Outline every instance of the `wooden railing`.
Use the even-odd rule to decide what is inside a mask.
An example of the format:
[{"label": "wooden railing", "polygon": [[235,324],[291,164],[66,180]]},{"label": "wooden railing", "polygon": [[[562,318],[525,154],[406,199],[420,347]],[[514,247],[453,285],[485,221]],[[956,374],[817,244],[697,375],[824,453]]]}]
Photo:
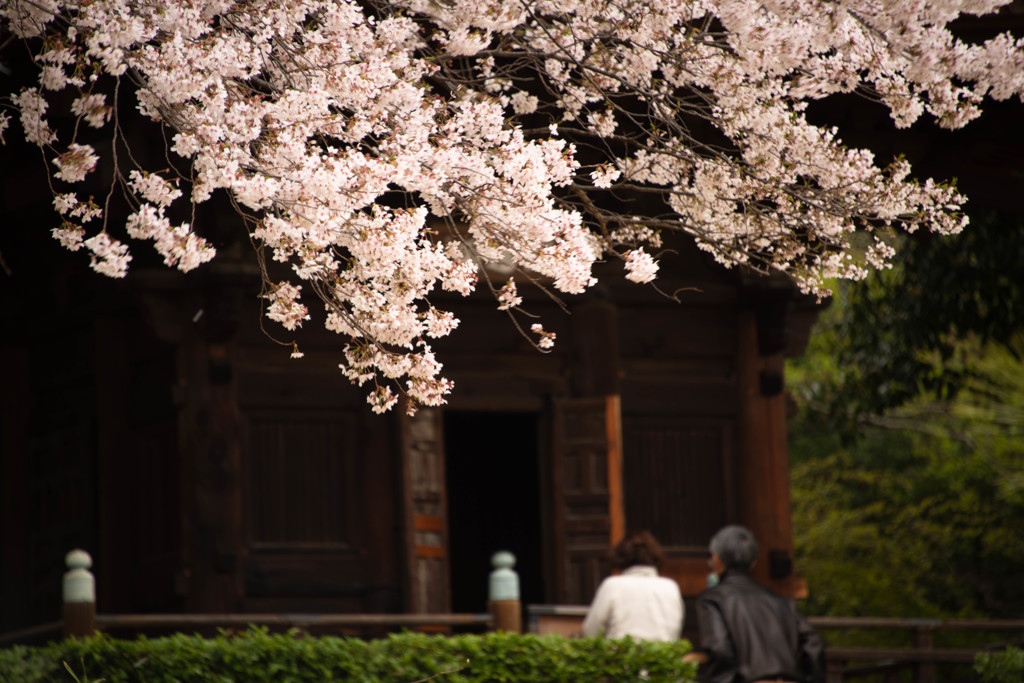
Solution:
[{"label": "wooden railing", "polygon": [[143,630],[157,628],[161,630],[183,630],[205,627],[232,629],[246,627],[250,625],[284,629],[295,628],[306,631],[341,629],[361,629],[371,627],[402,628],[427,627],[490,627],[494,620],[490,613],[445,613],[441,614],[297,614],[293,615],[275,614],[172,614],[96,615],[97,626],[100,631],[123,630]]},{"label": "wooden railing", "polygon": [[63,621],[58,620],[0,634],[0,648],[18,644],[34,644],[40,642],[46,642],[61,638],[63,631]]},{"label": "wooden railing", "polygon": [[392,631],[412,628],[449,634],[454,629],[480,628],[490,630],[521,631],[522,625],[517,575],[511,568],[515,562],[510,553],[495,553],[491,560],[495,567],[489,577],[488,613],[346,614],[268,614],[246,613],[219,614],[195,613],[160,614],[96,614],[95,576],[89,571],[92,563],[90,556],[82,550],[73,550],[66,555],[67,570],[62,579],[63,619],[0,635],[0,646],[53,640],[62,637],[84,637],[100,632],[128,635],[147,633],[169,633],[182,631],[214,635],[219,630],[235,630],[252,626],[262,626],[278,631],[297,629],[314,634],[333,633],[373,637]]},{"label": "wooden railing", "polygon": [[[478,614],[156,614],[112,615],[96,614],[94,580],[88,569],[92,561],[82,550],[68,553],[68,570],[63,579],[64,619],[0,635],[0,647],[12,644],[55,639],[62,636],[81,636],[101,631],[128,634],[183,631],[215,633],[219,629],[233,630],[253,625],[279,630],[298,629],[312,633],[344,633],[374,636],[390,630],[410,628],[447,632],[454,628],[478,628],[512,631],[521,631],[519,590],[504,589],[502,566],[492,573],[490,612]],[[892,682],[909,670],[915,683],[934,683],[939,666],[954,664],[970,665],[978,653],[1012,644],[1024,646],[1024,620],[979,620],[840,617],[810,617],[809,622],[821,632],[826,643],[828,672],[827,683],[842,683],[871,675]],[[538,634],[557,633],[570,637],[579,635],[587,605],[532,605],[527,608],[528,630]],[[940,631],[994,634],[985,647],[963,648],[936,648],[934,635]],[[835,637],[835,632],[893,632],[891,641],[901,646],[856,647],[837,644],[846,638]]]},{"label": "wooden railing", "polygon": [[266,627],[275,631],[298,630],[313,634],[381,635],[385,632],[406,629],[419,629],[446,632],[453,628],[490,630],[494,629],[494,616],[488,613],[398,614],[241,614],[96,614],[93,631],[86,633],[71,633],[67,623],[61,620],[0,634],[0,648],[10,645],[55,640],[68,635],[85,635],[98,632],[117,634],[169,633],[178,632],[213,634],[221,630],[237,630],[255,626]]},{"label": "wooden railing", "polygon": [[[941,666],[955,664],[970,665],[979,652],[1008,645],[1024,643],[1024,620],[901,619],[896,618],[846,617],[811,617],[807,620],[820,631],[826,643],[827,683],[854,681],[870,676],[896,682],[909,671],[914,683],[933,683]],[[530,631],[541,634],[556,633],[570,637],[580,635],[582,622],[587,610],[586,605],[532,605],[527,608]],[[994,635],[989,647],[963,648],[936,648],[933,636],[937,631],[989,633]],[[891,641],[895,643],[909,640],[909,646],[863,647],[834,645],[837,632],[893,632]]]},{"label": "wooden railing", "polygon": [[[910,645],[902,647],[860,647],[833,645],[827,646],[828,683],[838,683],[868,676],[882,676],[885,681],[903,680],[897,677],[909,670],[915,683],[934,683],[940,666],[955,664],[971,664],[979,652],[1002,648],[1007,645],[1024,643],[1024,620],[978,620],[848,617],[812,617],[807,620],[820,631],[828,645],[831,631],[878,631],[903,632],[909,635]],[[938,632],[987,633],[993,636],[988,646],[969,648],[935,648],[934,634]]]}]

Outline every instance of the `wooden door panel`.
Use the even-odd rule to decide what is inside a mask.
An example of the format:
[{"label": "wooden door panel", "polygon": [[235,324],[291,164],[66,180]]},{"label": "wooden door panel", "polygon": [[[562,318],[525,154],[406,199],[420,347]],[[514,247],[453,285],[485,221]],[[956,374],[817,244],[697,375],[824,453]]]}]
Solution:
[{"label": "wooden door panel", "polygon": [[607,555],[610,545],[621,538],[624,528],[622,501],[620,412],[618,396],[563,400],[556,403],[553,410],[552,497],[554,577],[555,581],[554,600],[562,604],[588,604],[602,577],[607,574]]},{"label": "wooden door panel", "polygon": [[249,532],[250,542],[254,548],[282,546],[313,546],[346,548],[350,545],[352,520],[347,507],[356,491],[354,472],[354,418],[340,411],[280,410],[276,411],[252,411],[249,420],[250,457],[248,471],[250,501]]},{"label": "wooden door panel", "polygon": [[359,611],[368,585],[364,558],[355,550],[358,524],[365,502],[361,496],[356,464],[356,417],[350,412],[336,409],[279,407],[247,410],[245,416],[247,447],[245,499],[247,550],[244,556],[243,574],[246,609],[285,609],[320,610],[325,606],[318,601],[330,598],[345,598],[336,608]]}]

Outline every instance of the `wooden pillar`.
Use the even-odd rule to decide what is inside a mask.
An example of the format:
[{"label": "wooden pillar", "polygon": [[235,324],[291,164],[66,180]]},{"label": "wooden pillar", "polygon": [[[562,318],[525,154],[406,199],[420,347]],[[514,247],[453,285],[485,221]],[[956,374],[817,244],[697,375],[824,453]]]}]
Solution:
[{"label": "wooden pillar", "polygon": [[439,408],[421,407],[413,417],[404,413],[396,418],[400,422],[405,539],[407,563],[406,582],[406,610],[415,613],[444,613],[450,610],[451,603],[449,585],[447,504],[442,413]]},{"label": "wooden pillar", "polygon": [[573,365],[572,387],[575,397],[601,397],[620,394],[620,369],[618,319],[616,307],[612,302],[597,300],[588,302],[573,308],[571,317],[574,346],[578,354]]},{"label": "wooden pillar", "polygon": [[792,537],[789,486],[789,468],[786,434],[786,410],[784,393],[777,384],[782,379],[783,357],[781,351],[763,353],[758,342],[758,321],[754,310],[744,310],[738,317],[737,377],[740,394],[740,433],[737,462],[739,523],[749,528],[758,540],[761,552],[753,571],[756,578],[780,593],[794,598],[800,591],[799,582],[792,575],[771,577],[773,564],[777,567],[792,554]]},{"label": "wooden pillar", "polygon": [[[918,624],[913,631],[913,645],[915,649],[922,650],[932,650],[933,646],[932,631],[932,626],[925,624]],[[936,664],[932,662],[919,661],[915,665],[913,679],[914,683],[935,683],[936,679]]]},{"label": "wooden pillar", "polygon": [[180,445],[183,467],[185,558],[186,573],[184,584],[186,612],[239,612],[244,591],[242,572],[244,564],[242,469],[242,417],[238,406],[234,359],[234,322],[231,318],[231,302],[243,293],[227,283],[210,288],[196,303],[197,312],[185,329],[179,349],[179,380],[183,402],[180,414]]},{"label": "wooden pillar", "polygon": [[825,683],[842,683],[844,679],[843,673],[845,666],[845,662],[831,659],[827,659],[826,668]]},{"label": "wooden pillar", "polygon": [[131,480],[123,465],[132,459],[150,457],[148,453],[125,453],[129,430],[128,417],[131,408],[129,394],[129,360],[130,356],[128,328],[121,319],[112,315],[101,315],[95,322],[93,332],[96,376],[96,496],[103,503],[97,506],[97,546],[94,550],[99,566],[106,568],[100,577],[99,593],[104,599],[103,612],[118,612],[131,610],[132,596],[126,588],[132,585],[133,569],[130,564],[116,561],[124,549],[125,533],[132,523],[138,524],[138,519],[133,519],[130,492],[124,482]]},{"label": "wooden pillar", "polygon": [[29,465],[29,423],[34,397],[29,373],[30,355],[26,347],[9,347],[0,349],[0,370],[4,378],[4,391],[0,393],[0,498],[3,502],[0,512],[0,536],[3,540],[3,551],[0,555],[0,576],[4,577],[0,598],[4,606],[0,620],[0,628],[8,630],[29,622],[29,591],[25,590],[31,581],[29,554],[29,501],[28,497]]}]

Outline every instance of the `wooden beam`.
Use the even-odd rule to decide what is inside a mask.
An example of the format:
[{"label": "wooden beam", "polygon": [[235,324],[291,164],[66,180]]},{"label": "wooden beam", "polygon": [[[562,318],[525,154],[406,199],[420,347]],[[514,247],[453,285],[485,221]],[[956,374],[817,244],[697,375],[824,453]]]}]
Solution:
[{"label": "wooden beam", "polygon": [[826,647],[826,653],[828,660],[834,660],[863,662],[879,662],[888,661],[942,663],[963,662],[973,662],[976,655],[983,650],[975,649],[923,649],[901,648],[841,647]]},{"label": "wooden beam", "polygon": [[254,613],[248,614],[119,614],[96,615],[96,622],[100,630],[157,628],[162,629],[185,629],[203,626],[216,627],[240,627],[255,625],[307,628],[316,627],[405,626],[452,626],[489,625],[493,619],[490,614],[453,613],[449,614],[428,613],[416,614],[309,614],[291,615]]}]

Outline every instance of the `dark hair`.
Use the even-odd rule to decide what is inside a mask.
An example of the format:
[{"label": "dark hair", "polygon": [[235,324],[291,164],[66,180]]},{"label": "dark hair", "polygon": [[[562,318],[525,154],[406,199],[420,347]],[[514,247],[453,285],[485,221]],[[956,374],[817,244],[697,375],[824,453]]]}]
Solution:
[{"label": "dark hair", "polygon": [[664,554],[658,542],[649,531],[640,531],[627,536],[614,546],[610,554],[610,563],[613,569],[622,570],[637,565],[649,565],[660,569],[664,559]]},{"label": "dark hair", "polygon": [[748,570],[757,557],[759,546],[752,533],[744,527],[736,525],[730,525],[719,530],[712,538],[709,545],[709,549],[712,554],[718,556],[726,569],[739,569]]}]

